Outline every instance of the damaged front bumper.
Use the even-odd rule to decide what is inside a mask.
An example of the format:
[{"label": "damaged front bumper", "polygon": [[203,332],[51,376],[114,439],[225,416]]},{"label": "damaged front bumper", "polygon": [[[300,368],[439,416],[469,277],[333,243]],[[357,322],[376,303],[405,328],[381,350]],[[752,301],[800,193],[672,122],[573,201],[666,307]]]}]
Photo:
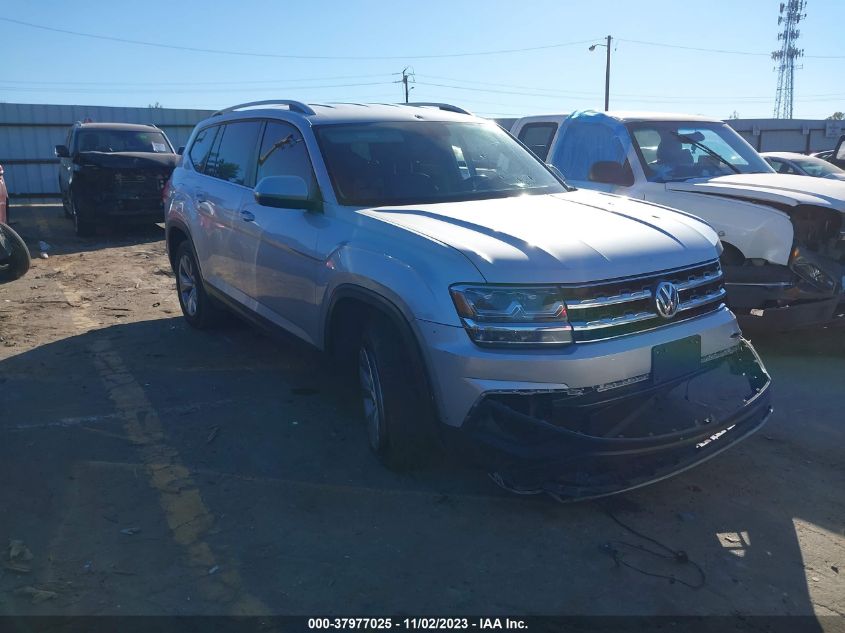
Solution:
[{"label": "damaged front bumper", "polygon": [[461,428],[456,431],[462,449],[485,467],[497,483],[510,491],[524,494],[549,493],[566,500],[583,500],[623,492],[667,478],[707,460],[759,429],[770,416],[770,378],[752,346],[744,341],[715,358],[703,359],[699,370],[658,384],[652,375],[643,381],[605,391],[584,389],[559,392],[488,393],[478,402]]},{"label": "damaged front bumper", "polygon": [[802,248],[799,255],[792,259],[789,266],[724,266],[728,302],[743,329],[759,331],[781,331],[829,323],[840,318],[845,308],[845,265]]}]

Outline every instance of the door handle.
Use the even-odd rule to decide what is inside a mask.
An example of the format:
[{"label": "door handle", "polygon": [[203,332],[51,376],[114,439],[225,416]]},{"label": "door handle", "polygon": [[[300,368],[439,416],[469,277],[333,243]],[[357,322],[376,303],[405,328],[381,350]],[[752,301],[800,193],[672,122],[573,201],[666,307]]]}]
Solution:
[{"label": "door handle", "polygon": [[255,220],[255,217],[253,213],[245,210],[240,212],[241,218],[243,220],[247,222],[251,222]]}]

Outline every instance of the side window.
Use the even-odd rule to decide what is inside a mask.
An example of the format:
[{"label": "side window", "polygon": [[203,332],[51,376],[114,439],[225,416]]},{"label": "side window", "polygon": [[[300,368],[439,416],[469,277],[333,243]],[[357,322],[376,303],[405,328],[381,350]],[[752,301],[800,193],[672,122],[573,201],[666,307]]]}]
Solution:
[{"label": "side window", "polygon": [[[562,132],[562,137],[557,141],[555,151],[551,161],[563,174],[566,179],[576,181],[588,181],[593,164],[600,161],[622,163],[628,173],[630,169],[622,142],[613,128],[603,123],[591,122],[571,122]],[[630,176],[631,185],[633,183],[633,175],[631,171]]]},{"label": "side window", "polygon": [[840,139],[839,144],[837,148],[835,156],[836,160],[845,160],[845,137]]},{"label": "side window", "polygon": [[197,172],[203,172],[219,127],[220,126],[210,126],[200,131],[197,135],[188,153],[192,164]]},{"label": "side window", "polygon": [[283,122],[273,121],[268,121],[266,126],[258,156],[255,183],[260,182],[262,178],[269,176],[299,176],[312,187],[315,180],[307,149],[301,134],[294,126]]},{"label": "side window", "polygon": [[253,186],[255,152],[259,133],[262,125],[260,121],[239,121],[226,124],[218,135],[221,139],[215,143],[216,148],[212,150],[206,166],[205,174],[237,184],[247,186]]},{"label": "side window", "polygon": [[546,160],[553,137],[559,126],[555,123],[529,123],[522,128],[519,134],[518,139],[524,144],[542,160]]}]

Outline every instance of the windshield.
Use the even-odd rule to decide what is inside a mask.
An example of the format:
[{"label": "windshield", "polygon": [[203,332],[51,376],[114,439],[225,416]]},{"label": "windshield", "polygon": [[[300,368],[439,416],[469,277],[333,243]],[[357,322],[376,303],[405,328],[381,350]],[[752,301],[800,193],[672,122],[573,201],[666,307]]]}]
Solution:
[{"label": "windshield", "polygon": [[829,162],[815,157],[804,157],[791,159],[791,160],[810,176],[821,177],[836,174],[845,174],[845,171]]},{"label": "windshield", "polygon": [[764,159],[730,127],[723,123],[673,122],[658,121],[631,123],[627,124],[647,178],[653,182],[679,181],[703,177],[711,177],[739,173],[772,173],[772,169]]},{"label": "windshield", "polygon": [[172,148],[162,132],[124,130],[92,129],[79,131],[76,140],[78,152],[133,152],[172,153]]},{"label": "windshield", "polygon": [[454,122],[418,121],[328,125],[314,128],[338,201],[343,205],[364,206],[403,205],[507,197],[528,194],[562,193],[567,189],[538,159],[495,124]]}]

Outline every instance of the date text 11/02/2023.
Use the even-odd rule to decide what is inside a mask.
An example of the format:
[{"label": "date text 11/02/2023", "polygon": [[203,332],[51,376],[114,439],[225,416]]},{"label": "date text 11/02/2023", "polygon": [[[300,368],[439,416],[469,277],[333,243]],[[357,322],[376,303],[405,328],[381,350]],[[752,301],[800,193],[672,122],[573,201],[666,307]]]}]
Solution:
[{"label": "date text 11/02/2023", "polygon": [[380,629],[384,630],[397,629],[420,630],[523,630],[527,628],[527,623],[522,619],[491,617],[469,618],[462,617],[454,618],[422,617],[415,618],[358,618],[308,618],[308,628],[314,630],[324,629],[328,630],[335,629]]}]

